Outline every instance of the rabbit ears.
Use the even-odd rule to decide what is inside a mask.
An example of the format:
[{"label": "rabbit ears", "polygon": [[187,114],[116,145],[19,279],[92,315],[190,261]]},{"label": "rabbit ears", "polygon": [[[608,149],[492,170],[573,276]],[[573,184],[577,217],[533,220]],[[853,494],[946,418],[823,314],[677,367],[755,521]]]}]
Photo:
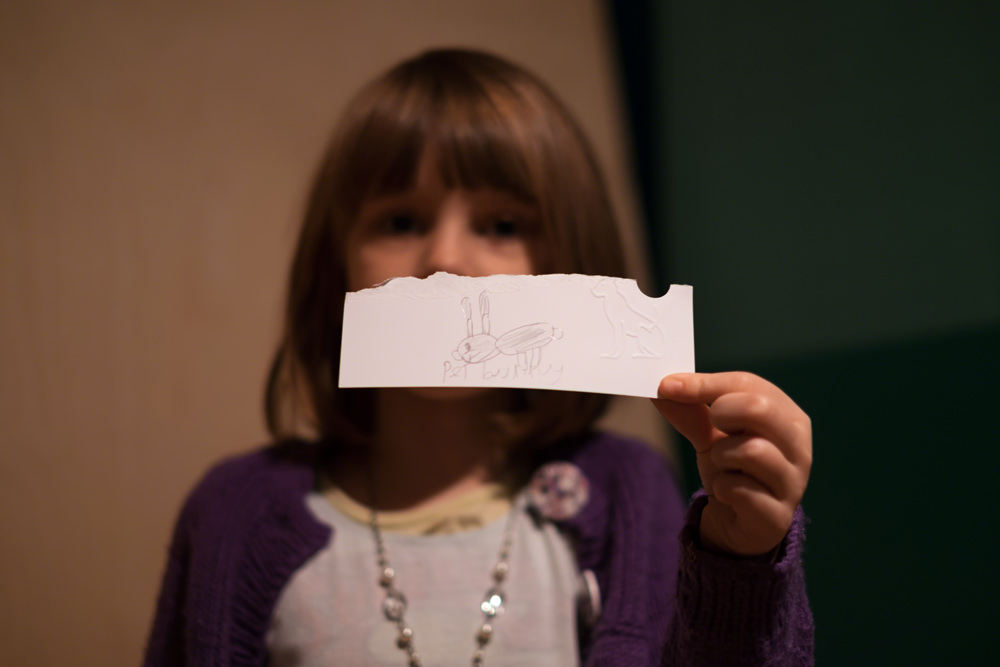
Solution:
[{"label": "rabbit ears", "polygon": [[[481,319],[481,333],[486,334],[490,334],[489,305],[489,300],[487,292],[483,291],[479,297],[479,311]],[[470,337],[475,335],[475,329],[471,307],[471,302],[468,297],[464,297],[461,302],[462,308],[466,318],[467,326],[467,335]]]}]

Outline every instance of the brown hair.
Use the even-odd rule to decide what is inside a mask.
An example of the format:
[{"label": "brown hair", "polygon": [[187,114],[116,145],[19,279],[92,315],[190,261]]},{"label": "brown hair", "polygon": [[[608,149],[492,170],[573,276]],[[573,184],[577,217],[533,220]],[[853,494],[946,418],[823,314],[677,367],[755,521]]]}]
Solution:
[{"label": "brown hair", "polygon": [[[543,82],[524,70],[496,56],[467,50],[434,50],[401,63],[360,91],[347,107],[333,135],[312,186],[291,272],[283,336],[271,365],[265,399],[267,426],[276,438],[292,436],[304,422],[321,438],[363,443],[374,425],[373,391],[337,389],[344,294],[346,290],[345,250],[348,235],[363,202],[369,197],[407,190],[413,183],[419,162],[426,149],[433,146],[442,178],[449,187],[490,187],[508,191],[538,207],[542,223],[534,254],[538,271],[623,276],[625,269],[621,243],[601,174],[588,142],[568,111]],[[508,438],[542,447],[586,431],[606,406],[606,396],[562,391],[528,392],[521,410],[497,418]]]}]

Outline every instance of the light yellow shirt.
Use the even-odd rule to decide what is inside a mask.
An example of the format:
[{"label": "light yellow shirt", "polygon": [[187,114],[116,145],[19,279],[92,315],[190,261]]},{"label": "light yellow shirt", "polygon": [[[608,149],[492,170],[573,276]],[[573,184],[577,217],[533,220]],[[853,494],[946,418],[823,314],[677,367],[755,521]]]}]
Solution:
[{"label": "light yellow shirt", "polygon": [[[451,499],[423,508],[412,510],[378,512],[378,522],[380,529],[384,532],[412,535],[446,535],[483,527],[507,515],[511,508],[510,489],[499,483],[490,483]],[[353,499],[324,479],[320,490],[327,501],[342,514],[364,525],[370,522],[371,510]]]}]

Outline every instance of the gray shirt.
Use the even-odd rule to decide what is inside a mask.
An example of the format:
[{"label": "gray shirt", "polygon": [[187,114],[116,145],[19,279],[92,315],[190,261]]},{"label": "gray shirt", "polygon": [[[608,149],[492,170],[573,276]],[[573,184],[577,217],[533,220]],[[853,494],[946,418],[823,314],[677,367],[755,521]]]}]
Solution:
[{"label": "gray shirt", "polygon": [[[407,664],[405,653],[396,646],[397,627],[382,614],[383,589],[379,586],[374,541],[371,528],[343,515],[319,493],[310,494],[306,504],[319,520],[333,527],[335,537],[294,575],[280,597],[266,641],[273,667],[332,667],[338,665],[383,665],[397,667]],[[476,647],[475,637],[484,619],[479,607],[492,583],[490,574],[497,560],[507,518],[476,529],[446,535],[418,536],[384,532],[385,549],[396,574],[396,586],[407,598],[406,622],[413,628],[415,645],[425,667],[467,665]],[[571,547],[550,522],[534,522],[520,498],[515,502],[516,513],[504,612],[493,621],[494,634],[486,650],[486,665],[535,665],[551,667],[579,665],[576,631],[578,601],[581,588]]]}]

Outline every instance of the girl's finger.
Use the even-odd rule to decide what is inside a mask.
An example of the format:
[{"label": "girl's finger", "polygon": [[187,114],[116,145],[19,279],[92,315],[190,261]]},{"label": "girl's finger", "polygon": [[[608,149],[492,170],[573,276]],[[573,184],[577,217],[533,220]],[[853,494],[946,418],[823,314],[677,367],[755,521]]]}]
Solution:
[{"label": "girl's finger", "polygon": [[755,393],[773,391],[781,392],[774,385],[755,375],[743,372],[725,372],[721,373],[676,373],[663,378],[658,388],[658,397],[685,403],[700,403],[711,404],[722,395],[730,393]]},{"label": "girl's finger", "polygon": [[775,444],[763,438],[750,435],[729,437],[716,441],[708,452],[711,461],[720,474],[729,473],[739,473],[750,477],[761,484],[768,493],[777,499],[784,501],[798,502],[804,492],[804,486],[801,473],[785,456]]},{"label": "girl's finger", "polygon": [[731,376],[728,386],[733,386],[741,381],[738,373],[719,374],[679,373],[663,378],[658,388],[658,398],[653,401],[663,416],[701,452],[714,440],[725,435],[712,425],[709,416],[708,406],[720,395],[727,392],[722,390],[726,383],[721,376]]},{"label": "girl's finger", "polygon": [[722,473],[715,478],[711,492],[712,500],[702,514],[701,535],[711,544],[746,556],[759,555],[769,552],[781,542],[791,525],[794,514],[794,506],[776,499],[758,482],[749,476],[737,473]]},{"label": "girl's finger", "polygon": [[778,387],[758,376],[743,372],[720,373],[686,373],[667,376],[661,382],[658,392],[660,398],[680,403],[698,404],[703,403],[711,405],[710,420],[715,429],[729,433],[754,432],[765,436],[779,444],[788,457],[799,465],[809,465],[811,461],[811,425],[808,415]]},{"label": "girl's finger", "polygon": [[711,405],[709,418],[714,427],[729,434],[754,434],[773,442],[790,461],[798,465],[808,462],[811,455],[811,428],[808,416],[792,402],[770,394],[732,393],[721,396]]},{"label": "girl's finger", "polygon": [[682,435],[692,443],[696,450],[700,452],[708,449],[713,441],[726,435],[712,425],[709,414],[710,410],[707,405],[699,403],[681,403],[670,400],[660,399],[654,399],[653,403],[666,420]]}]

